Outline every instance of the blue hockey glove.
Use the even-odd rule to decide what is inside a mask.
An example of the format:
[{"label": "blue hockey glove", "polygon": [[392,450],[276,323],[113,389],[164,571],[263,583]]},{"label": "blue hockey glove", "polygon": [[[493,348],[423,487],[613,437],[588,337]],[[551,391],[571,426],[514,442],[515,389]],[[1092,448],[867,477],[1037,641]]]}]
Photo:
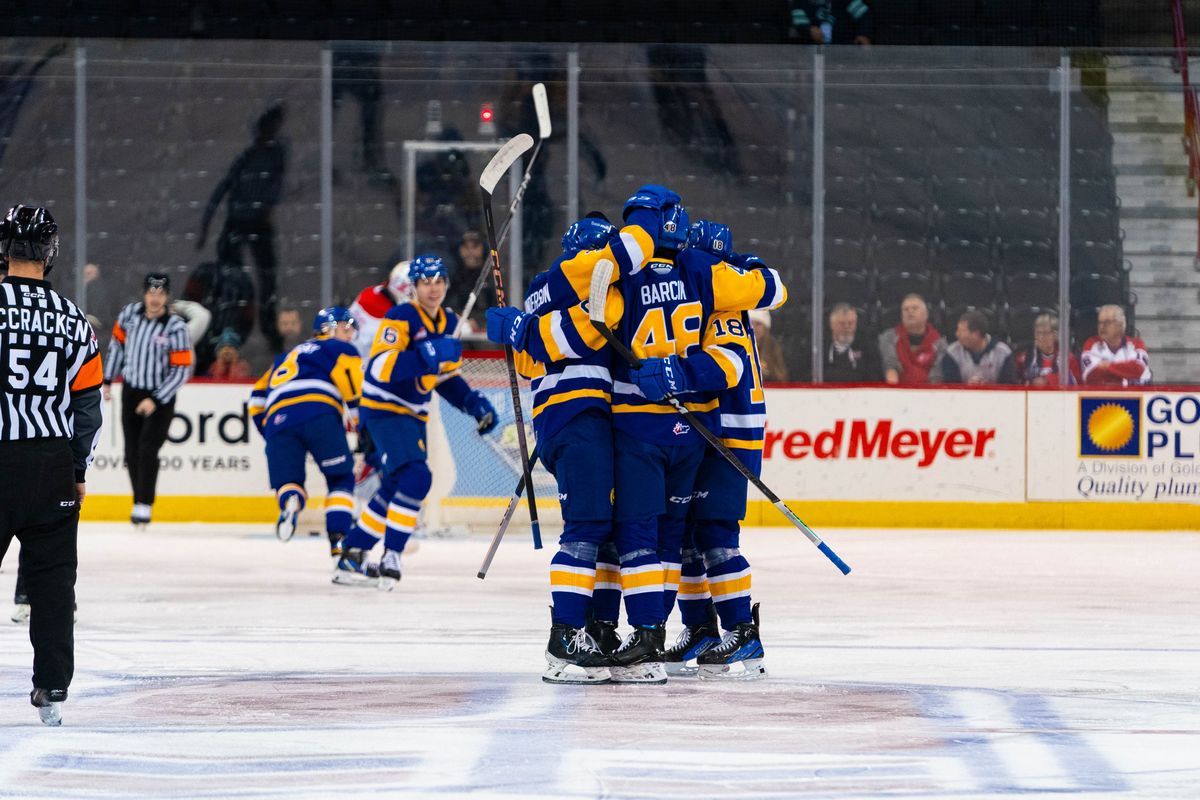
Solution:
[{"label": "blue hockey glove", "polygon": [[440,338],[421,342],[416,348],[417,353],[424,362],[430,373],[435,374],[439,372],[443,363],[460,361],[462,354],[462,345],[460,340],[449,338]]},{"label": "blue hockey glove", "polygon": [[647,399],[654,401],[662,401],[668,394],[675,395],[689,390],[688,379],[685,373],[681,359],[675,355],[663,358],[646,359],[639,368],[632,369],[630,373],[632,382],[639,388]]},{"label": "blue hockey glove", "polygon": [[487,333],[489,340],[501,344],[511,345],[515,350],[524,351],[526,342],[529,332],[530,326],[536,322],[536,315],[526,313],[517,308],[508,306],[500,308],[488,308],[486,312],[487,324]]},{"label": "blue hockey glove", "polygon": [[760,258],[753,254],[747,253],[745,254],[732,254],[728,262],[744,270],[753,270],[766,268],[766,263]]},{"label": "blue hockey glove", "polygon": [[498,423],[497,415],[494,407],[482,393],[476,390],[467,395],[464,402],[464,410],[477,420],[477,430],[480,435],[485,435],[494,430]]},{"label": "blue hockey glove", "polygon": [[681,198],[677,193],[663,186],[654,184],[646,184],[639,188],[626,202],[623,208],[623,219],[628,220],[631,212],[637,209],[647,209],[651,211],[658,212],[672,205],[680,204]]},{"label": "blue hockey glove", "polygon": [[732,247],[732,236],[728,226],[708,220],[701,219],[692,225],[689,231],[689,246],[711,254],[723,259],[731,259]]}]

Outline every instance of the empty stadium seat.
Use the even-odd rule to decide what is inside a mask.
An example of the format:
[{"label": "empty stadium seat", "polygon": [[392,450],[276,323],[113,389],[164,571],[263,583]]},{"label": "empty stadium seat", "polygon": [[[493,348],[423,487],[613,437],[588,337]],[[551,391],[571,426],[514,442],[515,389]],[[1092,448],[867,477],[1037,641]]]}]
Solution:
[{"label": "empty stadium seat", "polygon": [[991,306],[997,301],[994,279],[989,274],[966,271],[954,271],[942,275],[940,281],[940,295],[943,302],[949,306]]},{"label": "empty stadium seat", "polygon": [[938,242],[934,250],[932,263],[937,271],[944,273],[955,271],[989,274],[993,272],[992,250],[985,242],[953,239]]},{"label": "empty stadium seat", "polygon": [[924,240],[899,238],[874,240],[868,252],[868,263],[878,273],[895,273],[899,272],[920,273],[929,273],[929,256],[927,244]]},{"label": "empty stadium seat", "polygon": [[1037,306],[1042,307],[1057,305],[1059,297],[1058,274],[1052,273],[1022,271],[1006,272],[1004,281],[1006,297],[1009,304],[1020,306]]}]

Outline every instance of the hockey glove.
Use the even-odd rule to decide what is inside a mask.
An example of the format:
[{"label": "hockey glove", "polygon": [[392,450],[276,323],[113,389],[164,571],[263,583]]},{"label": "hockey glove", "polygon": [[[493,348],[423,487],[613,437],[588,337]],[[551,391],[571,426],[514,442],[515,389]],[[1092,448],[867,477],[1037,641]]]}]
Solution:
[{"label": "hockey glove", "polygon": [[646,209],[656,212],[660,212],[667,207],[681,203],[681,198],[677,193],[663,186],[654,184],[646,184],[639,188],[626,202],[623,209],[623,219],[628,220],[631,213],[637,209]]},{"label": "hockey glove", "polygon": [[536,315],[525,313],[516,307],[488,308],[486,312],[487,322],[487,333],[489,340],[501,344],[511,345],[515,350],[523,352],[531,325],[536,322]]},{"label": "hockey glove", "polygon": [[668,395],[675,395],[689,390],[689,382],[680,357],[673,355],[668,357],[648,359],[639,367],[630,371],[631,380],[641,391],[646,398],[653,401],[661,401]]},{"label": "hockey glove", "polygon": [[751,270],[762,269],[767,267],[766,263],[760,258],[753,254],[748,253],[744,254],[732,254],[728,262],[744,270]]},{"label": "hockey glove", "polygon": [[476,390],[467,395],[464,402],[464,410],[477,420],[477,430],[480,435],[485,435],[494,430],[498,422],[497,414],[494,407],[482,393]]},{"label": "hockey glove", "polygon": [[462,345],[460,340],[448,338],[441,338],[423,341],[417,346],[416,351],[431,374],[438,374],[443,363],[452,363],[461,360],[462,354]]},{"label": "hockey glove", "polygon": [[732,237],[729,227],[722,224],[702,219],[693,224],[689,231],[689,246],[711,254],[723,259],[731,259],[732,247]]}]

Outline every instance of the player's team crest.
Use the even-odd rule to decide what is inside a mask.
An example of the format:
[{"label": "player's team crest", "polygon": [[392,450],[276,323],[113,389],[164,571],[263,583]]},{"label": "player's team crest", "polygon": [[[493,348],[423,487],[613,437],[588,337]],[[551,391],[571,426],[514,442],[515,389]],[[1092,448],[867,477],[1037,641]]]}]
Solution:
[{"label": "player's team crest", "polygon": [[678,436],[684,435],[690,432],[690,426],[685,424],[678,420],[671,431]]},{"label": "player's team crest", "polygon": [[1079,411],[1080,457],[1141,457],[1141,425],[1142,397],[1113,396],[1109,397],[1081,396]]}]

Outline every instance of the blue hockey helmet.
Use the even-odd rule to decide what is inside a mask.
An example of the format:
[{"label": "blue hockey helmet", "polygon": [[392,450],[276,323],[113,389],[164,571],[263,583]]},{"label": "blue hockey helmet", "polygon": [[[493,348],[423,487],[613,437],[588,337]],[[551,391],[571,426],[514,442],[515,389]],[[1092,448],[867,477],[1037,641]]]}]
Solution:
[{"label": "blue hockey helmet", "polygon": [[673,204],[662,210],[661,227],[657,240],[659,246],[676,251],[684,249],[688,243],[690,232],[690,220],[685,207],[681,204]]},{"label": "blue hockey helmet", "polygon": [[353,327],[357,328],[357,322],[348,308],[340,306],[333,306],[320,309],[315,316],[313,323],[313,333],[318,338],[324,338],[330,336],[339,323],[347,323]]},{"label": "blue hockey helmet", "polygon": [[616,234],[618,229],[601,212],[591,212],[585,217],[574,223],[568,228],[561,241],[564,257],[571,258],[583,251],[599,249],[606,245],[611,238]]},{"label": "blue hockey helmet", "polygon": [[693,247],[723,258],[728,258],[732,250],[732,235],[728,226],[708,220],[701,219],[691,226],[689,232],[689,246]]},{"label": "blue hockey helmet", "polygon": [[435,254],[426,253],[415,256],[412,260],[409,269],[409,279],[414,285],[423,280],[431,280],[441,277],[448,286],[450,282],[448,270],[443,259]]}]

